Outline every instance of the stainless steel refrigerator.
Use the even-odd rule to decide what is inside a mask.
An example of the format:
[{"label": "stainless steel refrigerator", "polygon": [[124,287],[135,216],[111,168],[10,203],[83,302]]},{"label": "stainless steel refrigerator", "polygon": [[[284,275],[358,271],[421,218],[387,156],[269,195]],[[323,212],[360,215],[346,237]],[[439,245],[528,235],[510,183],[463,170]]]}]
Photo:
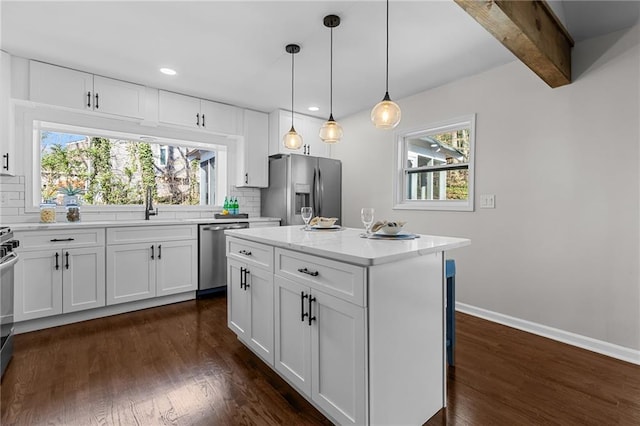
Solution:
[{"label": "stainless steel refrigerator", "polygon": [[307,206],[313,207],[313,216],[334,217],[338,218],[337,224],[341,223],[341,164],[340,160],[303,155],[288,154],[269,157],[269,187],[261,190],[261,216],[266,217],[280,217],[282,226],[304,224],[301,215],[301,208]]}]

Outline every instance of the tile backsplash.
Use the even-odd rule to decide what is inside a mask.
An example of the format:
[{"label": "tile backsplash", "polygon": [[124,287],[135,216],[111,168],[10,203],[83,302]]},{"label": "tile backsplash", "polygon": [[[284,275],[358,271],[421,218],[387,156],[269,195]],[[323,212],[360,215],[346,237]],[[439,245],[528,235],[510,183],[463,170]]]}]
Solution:
[{"label": "tile backsplash", "polygon": [[[0,223],[4,224],[28,222],[39,222],[39,212],[25,212],[25,176],[0,176]],[[240,213],[248,213],[250,217],[260,217],[260,188],[241,188],[231,187],[229,196],[238,199]],[[82,222],[97,221],[110,221],[142,219],[144,215],[142,206],[128,211],[95,211],[83,210],[81,214]],[[213,217],[214,212],[219,209],[196,210],[185,207],[184,212],[178,209],[164,210],[159,206],[159,212],[158,219],[184,219]],[[65,212],[59,207],[56,220],[62,222],[66,221]]]}]

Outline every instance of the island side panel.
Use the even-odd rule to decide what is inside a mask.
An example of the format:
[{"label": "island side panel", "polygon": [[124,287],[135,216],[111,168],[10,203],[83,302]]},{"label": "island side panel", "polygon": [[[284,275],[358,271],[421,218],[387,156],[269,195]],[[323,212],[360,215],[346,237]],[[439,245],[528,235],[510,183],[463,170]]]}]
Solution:
[{"label": "island side panel", "polygon": [[422,424],[446,405],[444,359],[444,313],[443,252],[416,257],[412,257],[402,261],[369,267],[369,360],[370,418],[371,424]]}]

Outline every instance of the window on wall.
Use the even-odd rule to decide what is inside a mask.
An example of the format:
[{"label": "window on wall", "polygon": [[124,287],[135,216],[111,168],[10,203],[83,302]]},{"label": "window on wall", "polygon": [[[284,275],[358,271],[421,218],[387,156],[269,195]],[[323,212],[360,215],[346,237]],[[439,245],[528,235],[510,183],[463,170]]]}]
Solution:
[{"label": "window on wall", "polygon": [[397,135],[396,161],[397,167],[394,200],[394,209],[450,210],[469,211],[474,210],[473,173],[475,126],[475,115],[474,115],[426,126],[418,130]]},{"label": "window on wall", "polygon": [[226,152],[223,146],[212,146],[186,141],[152,138],[144,138],[93,129],[87,129],[52,123],[34,122],[34,143],[38,148],[38,168],[34,171],[35,203],[48,199],[62,205],[65,195],[77,195],[84,205],[104,206],[111,205],[132,205],[143,204],[147,186],[152,188],[154,204],[189,206],[216,205],[217,200],[226,195],[226,189],[220,184],[227,181],[218,176],[226,171]]}]

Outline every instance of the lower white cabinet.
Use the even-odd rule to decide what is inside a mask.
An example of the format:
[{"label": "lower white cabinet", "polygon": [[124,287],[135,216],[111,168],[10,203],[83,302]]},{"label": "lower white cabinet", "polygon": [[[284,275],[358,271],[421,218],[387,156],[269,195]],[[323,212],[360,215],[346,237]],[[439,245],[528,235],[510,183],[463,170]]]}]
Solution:
[{"label": "lower white cabinet", "polygon": [[271,271],[233,259],[228,259],[227,263],[228,297],[228,324],[241,340],[265,360],[269,365],[273,366],[274,360],[273,343],[274,339],[273,316],[273,275]]},{"label": "lower white cabinet", "polygon": [[279,372],[340,424],[364,424],[366,420],[366,376],[365,309],[297,282],[276,275],[274,280],[275,292],[275,368]]},{"label": "lower white cabinet", "polygon": [[15,321],[17,322],[105,306],[105,262],[104,229],[75,231],[52,231],[40,232],[34,231],[16,232],[16,238],[22,242],[19,252],[20,260],[15,267]]},{"label": "lower white cabinet", "polygon": [[195,225],[185,226],[160,226],[117,228],[108,228],[107,233],[107,268],[106,277],[107,281],[106,302],[110,305],[196,290],[197,286],[197,245]]}]

